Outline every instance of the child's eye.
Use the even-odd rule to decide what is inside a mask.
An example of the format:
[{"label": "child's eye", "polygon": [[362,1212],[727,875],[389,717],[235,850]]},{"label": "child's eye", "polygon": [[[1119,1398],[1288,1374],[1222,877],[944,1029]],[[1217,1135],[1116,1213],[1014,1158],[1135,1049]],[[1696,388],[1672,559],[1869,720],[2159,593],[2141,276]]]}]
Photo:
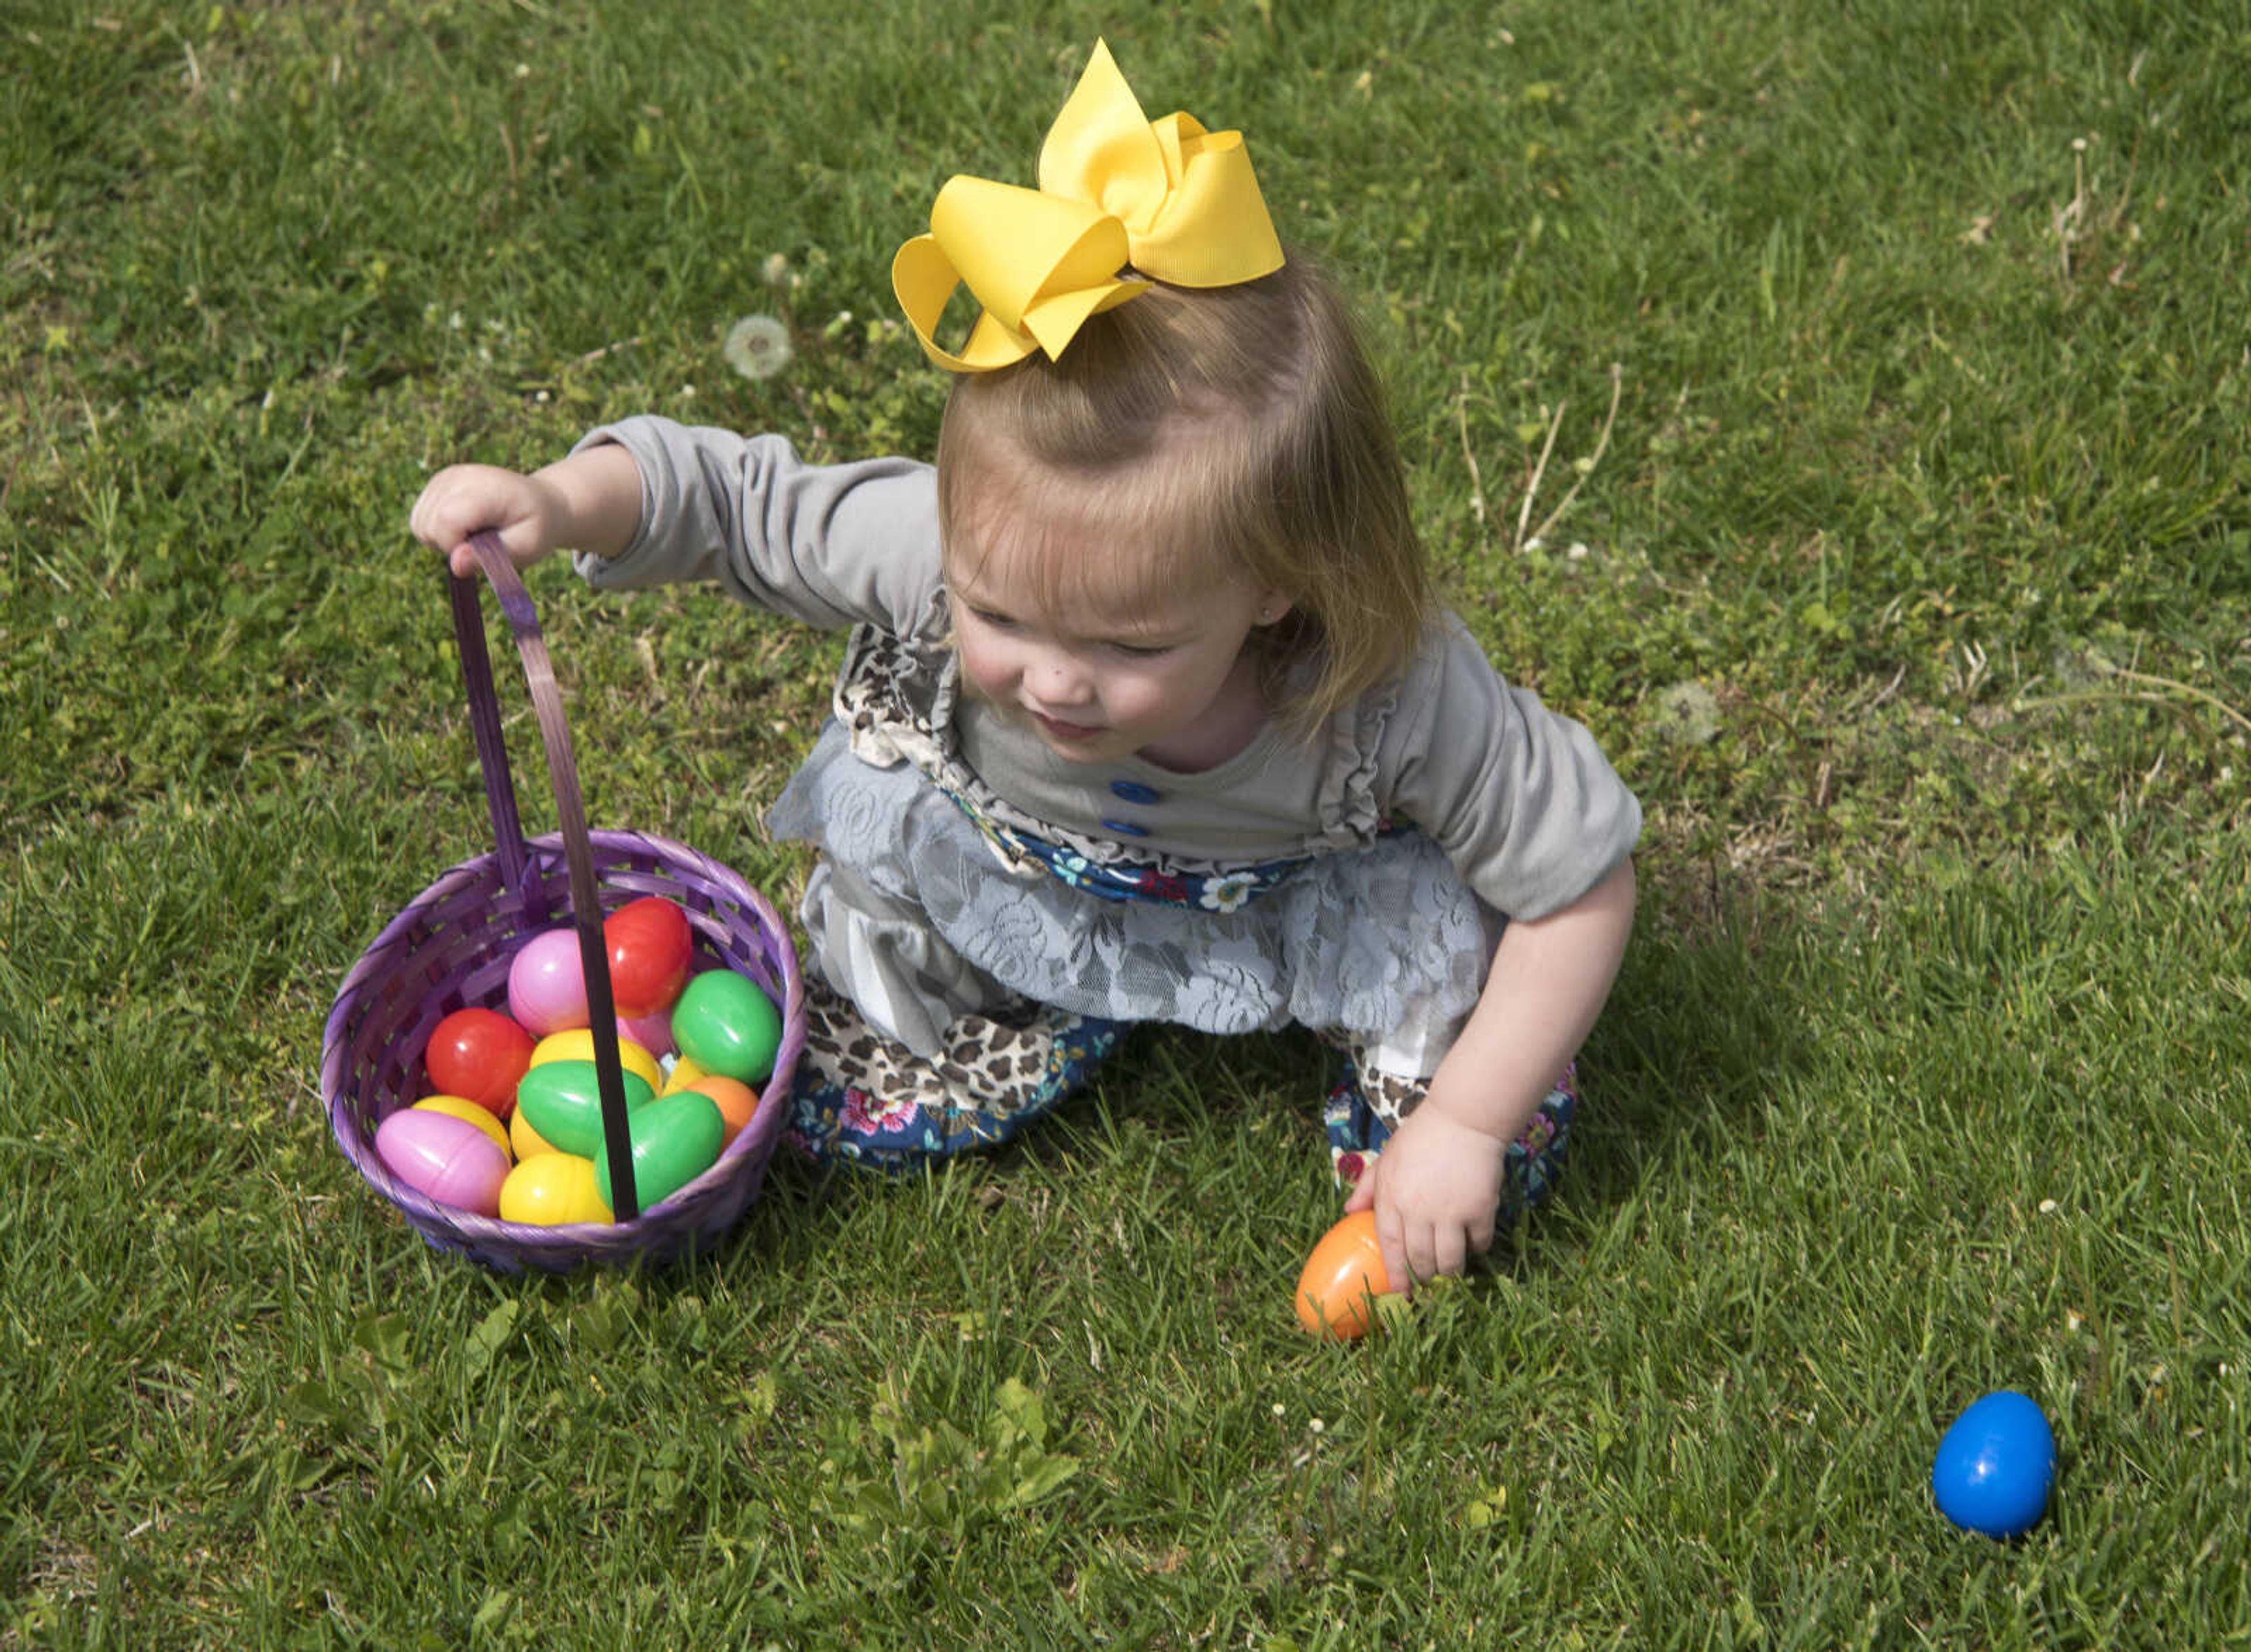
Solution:
[{"label": "child's eye", "polygon": [[1122,642],[1112,642],[1109,646],[1117,653],[1132,658],[1152,658],[1164,656],[1173,650],[1173,644],[1139,644]]},{"label": "child's eye", "polygon": [[1016,622],[1011,616],[987,609],[973,607],[968,610],[973,618],[989,627],[1002,630],[1013,629]]}]

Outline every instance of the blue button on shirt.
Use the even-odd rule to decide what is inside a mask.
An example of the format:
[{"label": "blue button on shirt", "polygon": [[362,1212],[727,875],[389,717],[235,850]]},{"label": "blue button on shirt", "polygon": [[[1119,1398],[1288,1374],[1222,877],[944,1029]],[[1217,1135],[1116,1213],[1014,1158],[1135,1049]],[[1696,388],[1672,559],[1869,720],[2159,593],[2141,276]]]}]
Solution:
[{"label": "blue button on shirt", "polygon": [[1105,829],[1126,836],[1142,837],[1148,836],[1147,829],[1133,823],[1112,819],[1105,819],[1101,823]]},{"label": "blue button on shirt", "polygon": [[1109,788],[1114,795],[1127,802],[1143,805],[1153,805],[1160,801],[1160,795],[1153,788],[1144,784],[1129,780],[1121,779],[1112,781]]}]

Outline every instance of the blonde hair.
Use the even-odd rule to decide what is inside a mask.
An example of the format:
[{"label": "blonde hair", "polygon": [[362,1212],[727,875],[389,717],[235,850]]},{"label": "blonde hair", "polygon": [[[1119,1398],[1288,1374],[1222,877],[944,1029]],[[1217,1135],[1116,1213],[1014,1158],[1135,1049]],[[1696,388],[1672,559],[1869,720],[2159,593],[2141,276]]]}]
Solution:
[{"label": "blonde hair", "polygon": [[938,447],[938,503],[950,567],[991,550],[972,548],[1001,512],[1062,499],[1093,510],[1117,546],[1038,570],[1051,600],[1070,592],[1128,604],[1156,589],[1198,589],[1229,579],[1285,594],[1293,607],[1279,622],[1253,629],[1264,691],[1286,726],[1306,734],[1365,691],[1397,673],[1416,647],[1432,600],[1396,447],[1377,381],[1342,301],[1317,269],[1294,253],[1279,272],[1236,287],[1195,291],[1161,285],[1084,323],[1058,360],[1036,355],[1005,369],[954,378]]}]

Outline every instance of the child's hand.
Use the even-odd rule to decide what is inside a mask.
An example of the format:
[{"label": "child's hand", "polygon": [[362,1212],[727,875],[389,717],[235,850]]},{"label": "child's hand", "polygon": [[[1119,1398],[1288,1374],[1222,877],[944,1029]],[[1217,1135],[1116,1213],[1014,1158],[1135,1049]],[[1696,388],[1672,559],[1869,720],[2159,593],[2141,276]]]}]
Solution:
[{"label": "child's hand", "polygon": [[473,534],[488,530],[497,532],[510,559],[520,570],[538,561],[560,545],[567,506],[558,488],[542,478],[487,465],[465,464],[446,468],[428,482],[410,512],[410,528],[419,540],[447,554],[455,575],[467,577],[476,573],[476,559],[466,543]]},{"label": "child's hand", "polygon": [[1407,1290],[1414,1281],[1462,1271],[1469,1256],[1482,1253],[1493,1243],[1507,1143],[1475,1127],[1458,1121],[1424,1102],[1403,1118],[1347,1201],[1347,1212],[1373,1206],[1386,1269],[1395,1289]]}]

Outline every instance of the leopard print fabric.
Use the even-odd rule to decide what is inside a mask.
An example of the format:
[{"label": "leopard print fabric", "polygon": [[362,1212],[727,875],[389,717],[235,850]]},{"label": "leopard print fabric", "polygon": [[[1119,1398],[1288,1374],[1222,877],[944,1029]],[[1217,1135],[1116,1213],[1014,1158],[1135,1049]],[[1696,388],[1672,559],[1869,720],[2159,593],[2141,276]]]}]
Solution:
[{"label": "leopard print fabric", "polygon": [[855,1008],[816,977],[807,977],[807,1036],[786,1138],[807,1156],[897,1171],[971,1149],[998,1145],[1082,1087],[1114,1048],[1125,1024],[1068,1014],[1022,1001],[991,1012],[960,1016],[947,1028],[943,1052],[925,1059],[869,1026]]}]

